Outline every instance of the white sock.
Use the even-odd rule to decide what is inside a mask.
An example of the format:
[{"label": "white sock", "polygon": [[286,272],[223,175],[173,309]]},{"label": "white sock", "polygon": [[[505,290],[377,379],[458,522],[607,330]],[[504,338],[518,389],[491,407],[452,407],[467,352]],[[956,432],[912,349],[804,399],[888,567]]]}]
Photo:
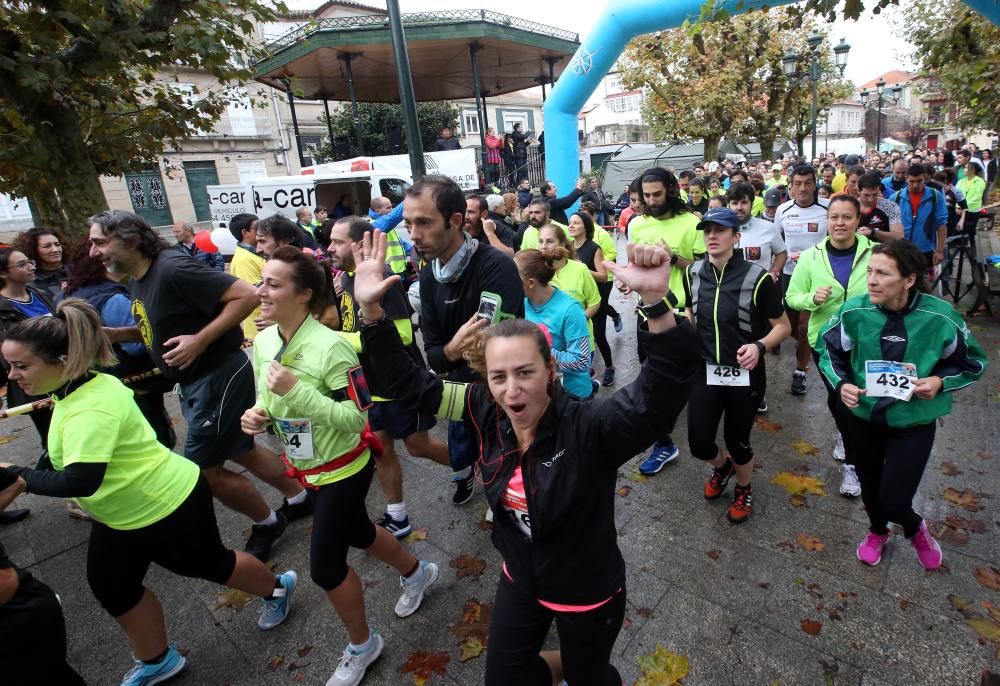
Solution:
[{"label": "white sock", "polygon": [[393,520],[399,521],[406,518],[407,515],[405,502],[402,501],[398,503],[388,503],[386,507],[386,511]]},{"label": "white sock", "polygon": [[452,481],[460,481],[469,478],[472,472],[472,467],[471,466],[457,471],[453,471]]},{"label": "white sock", "polygon": [[277,519],[275,511],[271,510],[268,517],[260,521],[253,522],[255,525],[259,525],[268,526],[273,525],[277,523]]},{"label": "white sock", "polygon": [[417,569],[408,576],[409,577],[404,577],[407,584],[411,585],[422,581],[424,572],[424,567],[422,563],[418,562]]},{"label": "white sock", "polygon": [[291,505],[295,505],[300,504],[306,501],[307,495],[307,491],[304,487],[298,494],[290,498],[286,498],[287,502]]},{"label": "white sock", "polygon": [[351,643],[349,643],[349,650],[355,654],[362,654],[367,652],[373,648],[373,634],[369,628],[369,637],[365,643],[359,645]]}]

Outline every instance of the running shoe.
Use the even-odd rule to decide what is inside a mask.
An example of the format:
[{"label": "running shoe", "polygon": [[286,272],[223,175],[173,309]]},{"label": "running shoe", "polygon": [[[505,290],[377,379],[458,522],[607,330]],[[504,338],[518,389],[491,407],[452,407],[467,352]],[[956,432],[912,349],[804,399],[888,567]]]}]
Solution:
[{"label": "running shoe", "polygon": [[623,322],[620,314],[616,314],[618,315],[612,317],[614,329],[616,333],[621,333],[623,330]]},{"label": "running shoe", "polygon": [[367,668],[378,659],[384,647],[384,640],[374,629],[370,629],[372,645],[370,649],[362,653],[354,653],[349,646],[346,648],[334,673],[326,683],[326,686],[355,686],[361,682],[365,675]]},{"label": "running shoe", "polygon": [[257,627],[262,630],[270,630],[281,624],[287,617],[290,611],[291,599],[297,584],[297,573],[290,570],[278,576],[279,587],[274,589],[272,599],[264,599],[264,606],[259,610],[260,616]]},{"label": "running shoe", "polygon": [[925,520],[921,522],[918,532],[909,540],[916,553],[919,563],[927,570],[937,570],[941,565],[943,556],[940,546],[928,530]]},{"label": "running shoe", "polygon": [[842,434],[839,432],[835,432],[835,445],[833,451],[833,456],[836,461],[844,461],[846,458],[846,450]]},{"label": "running shoe", "polygon": [[603,377],[601,383],[604,386],[610,386],[615,383],[616,369],[613,367],[609,367],[604,370]]},{"label": "running shoe", "polygon": [[639,466],[639,470],[642,475],[650,476],[658,473],[668,463],[679,457],[679,450],[669,437],[665,442],[658,442],[654,443],[650,454]]},{"label": "running shoe", "polygon": [[471,475],[465,478],[452,479],[455,485],[455,492],[453,495],[453,504],[457,506],[465,504],[471,500],[475,492],[475,481],[474,474],[469,474]]},{"label": "running shoe", "polygon": [[277,521],[270,525],[252,525],[251,533],[245,545],[244,551],[265,563],[269,557],[274,543],[286,530],[289,521],[281,511],[276,513]]},{"label": "running shoe", "polygon": [[857,549],[857,558],[864,563],[870,566],[878,565],[881,559],[884,548],[892,533],[888,531],[883,535],[875,534],[869,530],[866,534],[865,538],[859,545]]},{"label": "running shoe", "polygon": [[400,577],[400,582],[403,592],[395,606],[395,614],[401,618],[412,615],[420,607],[425,590],[431,586],[439,577],[439,568],[434,562],[420,561],[422,572],[419,579],[410,582],[404,577]]},{"label": "running shoe", "polygon": [[759,414],[766,414],[768,411],[768,405],[766,399],[762,397],[759,405],[756,411],[758,415]]},{"label": "running shoe", "polygon": [[377,525],[385,529],[391,533],[398,539],[404,538],[411,533],[412,529],[407,516],[399,520],[393,519],[387,511],[376,521]]},{"label": "running shoe", "polygon": [[727,517],[730,522],[737,524],[744,522],[749,518],[752,508],[752,487],[749,483],[745,486],[741,486],[737,484],[734,488],[734,494],[732,502],[729,507],[727,513]]},{"label": "running shoe", "polygon": [[841,495],[849,497],[857,497],[861,495],[861,486],[854,466],[845,463],[842,467],[842,482],[839,489]]},{"label": "running shoe", "polygon": [[300,503],[293,504],[289,503],[287,499],[283,499],[282,505],[277,511],[277,513],[284,516],[289,523],[312,515],[314,511],[313,497],[308,491],[305,500]]},{"label": "running shoe", "polygon": [[731,460],[727,458],[726,462],[721,470],[713,467],[712,473],[705,485],[704,490],[704,496],[706,500],[714,500],[719,498],[724,492],[734,472],[734,466]]},{"label": "running shoe", "polygon": [[599,391],[602,385],[595,379],[591,379],[592,391],[592,397],[596,395]]},{"label": "running shoe", "polygon": [[793,372],[793,376],[790,391],[792,395],[796,395],[798,396],[805,395],[806,391],[806,373],[797,369]]},{"label": "running shoe", "polygon": [[183,670],[186,664],[186,659],[172,644],[168,649],[166,656],[158,663],[150,665],[135,659],[135,665],[123,678],[120,686],[151,686],[169,680]]}]

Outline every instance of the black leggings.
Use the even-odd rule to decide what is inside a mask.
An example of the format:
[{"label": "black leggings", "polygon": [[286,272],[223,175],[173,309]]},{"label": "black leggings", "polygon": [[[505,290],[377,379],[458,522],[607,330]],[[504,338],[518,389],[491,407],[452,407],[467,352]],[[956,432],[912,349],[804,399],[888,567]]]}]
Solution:
[{"label": "black leggings", "polygon": [[573,686],[621,686],[622,678],[610,661],[612,650],[623,623],[626,604],[626,593],[624,588],[603,605],[587,612],[558,612],[548,609],[501,573],[496,595],[488,640],[485,686],[551,686],[553,677],[547,664],[539,655],[554,617],[559,638],[561,660],[567,683]]},{"label": "black leggings", "polygon": [[150,525],[134,530],[117,530],[94,520],[88,548],[87,571],[88,582],[96,599],[112,617],[119,617],[136,606],[144,594],[143,579],[152,561],[178,575],[203,579],[223,585],[229,580],[235,568],[236,554],[222,544],[217,525],[211,491],[206,480],[200,475],[194,489],[179,507],[166,517]]},{"label": "black leggings", "polygon": [[614,366],[611,350],[607,338],[606,326],[610,307],[608,303],[610,292],[613,286],[610,282],[598,285],[598,289],[601,297],[601,304],[599,309],[592,319],[596,346],[602,357],[606,368]]},{"label": "black leggings", "polygon": [[854,415],[844,404],[837,390],[830,384],[825,376],[819,369],[819,354],[813,349],[812,355],[816,368],[827,392],[827,406],[844,443],[845,453],[845,463],[852,466],[857,466],[854,442],[852,435],[850,420]]},{"label": "black leggings", "polygon": [[750,385],[746,387],[708,386],[704,365],[695,373],[688,405],[688,431],[690,452],[695,458],[707,461],[715,459],[719,454],[715,440],[719,423],[724,418],[724,439],[726,448],[735,464],[744,465],[750,462],[754,455],[750,442],[750,434],[755,422],[757,411],[766,389],[766,374],[761,360],[750,374]]},{"label": "black leggings", "polygon": [[358,473],[336,482],[319,487],[314,493],[314,505],[313,528],[310,541],[310,571],[312,580],[325,591],[330,591],[338,587],[348,575],[347,555],[350,547],[366,549],[375,542],[376,530],[367,513],[365,502],[374,470],[374,458],[370,457],[364,467]]},{"label": "black leggings", "polygon": [[854,438],[856,469],[862,486],[862,497],[870,522],[870,529],[873,533],[884,534],[890,521],[901,525],[907,538],[916,534],[923,519],[913,510],[912,501],[918,488],[932,449],[936,430],[935,422],[904,428],[894,428],[866,421],[849,413],[849,428]]}]

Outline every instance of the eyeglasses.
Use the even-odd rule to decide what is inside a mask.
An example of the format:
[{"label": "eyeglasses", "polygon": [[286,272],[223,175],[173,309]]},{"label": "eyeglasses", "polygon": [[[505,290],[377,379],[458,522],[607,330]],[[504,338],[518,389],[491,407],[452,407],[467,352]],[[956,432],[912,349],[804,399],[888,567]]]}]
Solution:
[{"label": "eyeglasses", "polygon": [[29,266],[34,267],[35,265],[35,261],[30,259],[25,259],[27,260],[22,260],[14,263],[13,267],[20,269],[23,269]]}]

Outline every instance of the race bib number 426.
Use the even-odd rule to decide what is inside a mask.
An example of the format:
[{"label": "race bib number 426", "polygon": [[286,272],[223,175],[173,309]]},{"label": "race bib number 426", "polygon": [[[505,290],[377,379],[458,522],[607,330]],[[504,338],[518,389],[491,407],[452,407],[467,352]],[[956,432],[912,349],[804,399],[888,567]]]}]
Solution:
[{"label": "race bib number 426", "polygon": [[738,367],[733,367],[706,363],[707,385],[714,386],[748,387],[750,384],[749,371]]},{"label": "race bib number 426", "polygon": [[865,371],[866,393],[869,397],[887,397],[907,401],[912,397],[917,379],[916,366],[910,363],[880,360],[870,360],[865,362]]}]

